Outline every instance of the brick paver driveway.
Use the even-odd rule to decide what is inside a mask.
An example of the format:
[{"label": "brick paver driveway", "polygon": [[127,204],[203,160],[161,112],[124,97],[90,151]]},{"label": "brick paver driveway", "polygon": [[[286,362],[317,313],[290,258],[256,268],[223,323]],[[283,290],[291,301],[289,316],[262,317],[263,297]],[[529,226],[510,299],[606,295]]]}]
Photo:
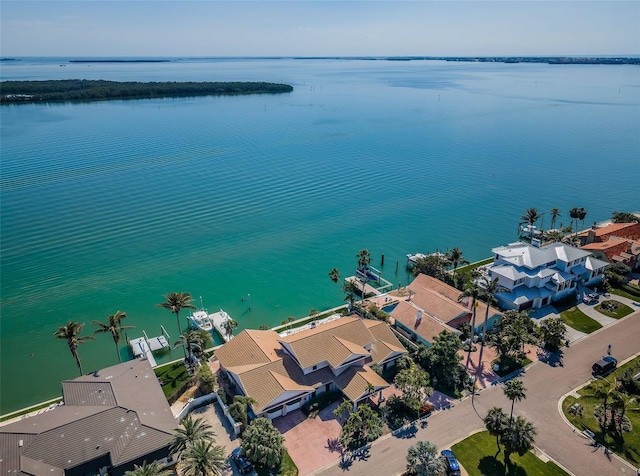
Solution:
[{"label": "brick paver driveway", "polygon": [[300,475],[307,475],[339,459],[340,453],[336,443],[339,437],[341,427],[331,412],[341,403],[336,402],[320,412],[316,418],[308,418],[299,410],[273,420],[274,426],[285,436],[285,446],[290,456],[298,468]]}]

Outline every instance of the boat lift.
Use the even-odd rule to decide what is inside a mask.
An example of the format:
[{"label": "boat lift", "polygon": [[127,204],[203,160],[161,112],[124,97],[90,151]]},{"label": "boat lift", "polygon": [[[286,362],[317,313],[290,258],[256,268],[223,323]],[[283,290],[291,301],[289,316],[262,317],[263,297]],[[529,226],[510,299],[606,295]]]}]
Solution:
[{"label": "boat lift", "polygon": [[149,338],[145,331],[143,329],[143,337],[127,340],[132,351],[134,358],[146,358],[154,369],[157,365],[153,352],[170,347],[169,343],[170,337],[165,328],[161,324],[161,335],[159,336]]}]

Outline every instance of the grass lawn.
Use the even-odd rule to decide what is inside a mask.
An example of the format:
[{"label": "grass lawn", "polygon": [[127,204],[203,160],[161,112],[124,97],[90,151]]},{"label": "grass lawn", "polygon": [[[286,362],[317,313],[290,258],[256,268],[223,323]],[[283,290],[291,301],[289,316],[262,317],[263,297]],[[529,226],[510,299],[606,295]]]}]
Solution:
[{"label": "grass lawn", "polygon": [[[588,385],[578,391],[579,398],[568,396],[562,403],[563,411],[568,420],[581,431],[587,429],[593,432],[596,440],[635,466],[640,466],[640,412],[627,410],[626,415],[632,423],[632,431],[623,433],[622,439],[615,431],[608,431],[603,434],[594,413],[594,409],[602,403],[602,399],[597,399],[592,396],[592,386]],[[640,358],[638,357],[623,365],[605,379],[611,381],[618,376],[626,369],[630,367],[638,370],[640,363]],[[574,413],[568,410],[576,403],[582,406],[582,415]]]},{"label": "grass lawn", "polygon": [[[634,310],[628,306],[612,299],[607,301],[603,301],[603,303],[597,305],[595,308],[597,311],[607,316],[617,319],[619,319],[634,312]],[[603,305],[607,305],[604,303],[615,303],[614,305],[619,306],[612,312],[603,308]]]},{"label": "grass lawn", "polygon": [[602,327],[602,325],[585,314],[576,307],[573,307],[562,312],[560,316],[563,322],[574,329],[588,334]]},{"label": "grass lawn", "polygon": [[182,362],[174,362],[154,369],[157,376],[162,385],[162,389],[168,401],[169,401],[179,393],[185,390],[191,380],[191,377]]},{"label": "grass lawn", "polygon": [[260,468],[255,471],[259,476],[268,476],[272,474],[275,476],[298,476],[298,469],[286,450],[280,467],[277,473],[272,473],[267,469]]},{"label": "grass lawn", "polygon": [[[640,295],[636,294],[635,287],[631,287],[631,285],[627,285],[627,289],[619,288],[612,288],[610,291],[611,294],[615,294],[636,301],[640,301]],[[628,291],[634,291],[633,292]]]},{"label": "grass lawn", "polygon": [[495,458],[497,452],[496,439],[486,431],[481,431],[454,445],[452,449],[461,464],[471,476],[568,476],[566,472],[551,461],[546,463],[530,452],[520,457],[517,453],[511,455],[511,465],[505,466],[504,460],[504,453],[500,452]]}]

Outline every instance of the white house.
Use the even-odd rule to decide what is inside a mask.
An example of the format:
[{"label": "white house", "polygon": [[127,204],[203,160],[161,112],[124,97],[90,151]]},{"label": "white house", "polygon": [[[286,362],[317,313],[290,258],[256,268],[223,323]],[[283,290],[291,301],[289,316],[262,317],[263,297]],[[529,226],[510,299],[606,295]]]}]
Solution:
[{"label": "white house", "polygon": [[602,280],[604,271],[608,263],[593,257],[592,253],[561,243],[553,243],[539,248],[528,243],[518,242],[492,249],[494,256],[494,262],[488,269],[488,274],[491,279],[498,278],[501,286],[512,291],[499,293],[495,296],[503,308],[521,310],[538,308],[577,292],[579,287],[595,285]]}]

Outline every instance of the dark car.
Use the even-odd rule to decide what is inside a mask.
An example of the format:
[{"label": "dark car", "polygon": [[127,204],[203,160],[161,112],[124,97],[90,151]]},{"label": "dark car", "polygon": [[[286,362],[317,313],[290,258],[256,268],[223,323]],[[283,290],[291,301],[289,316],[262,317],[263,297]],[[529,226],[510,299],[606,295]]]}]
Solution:
[{"label": "dark car", "polygon": [[617,359],[611,356],[605,356],[592,365],[592,370],[594,375],[605,375],[614,370],[617,366]]},{"label": "dark car", "polygon": [[445,459],[445,466],[447,471],[447,475],[452,476],[460,476],[461,474],[460,466],[454,454],[451,450],[448,449],[441,452],[442,457]]},{"label": "dark car", "polygon": [[231,452],[231,456],[234,461],[238,467],[239,471],[243,474],[250,473],[253,469],[253,465],[246,458],[243,454],[241,447],[237,447]]}]

